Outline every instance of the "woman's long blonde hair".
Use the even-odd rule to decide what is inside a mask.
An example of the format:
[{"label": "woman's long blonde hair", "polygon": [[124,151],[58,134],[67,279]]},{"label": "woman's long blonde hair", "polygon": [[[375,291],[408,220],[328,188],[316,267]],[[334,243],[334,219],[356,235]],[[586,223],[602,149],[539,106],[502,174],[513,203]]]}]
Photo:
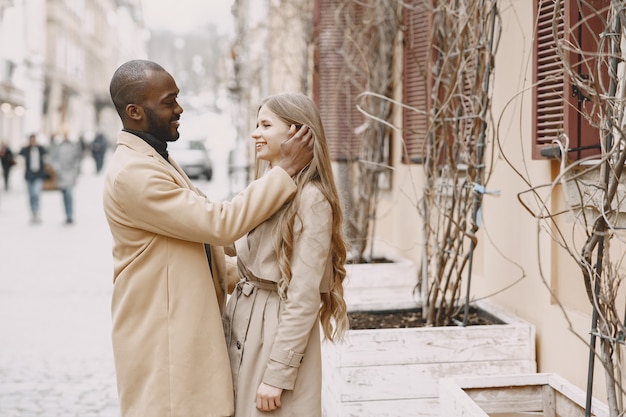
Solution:
[{"label": "woman's long blonde hair", "polygon": [[[348,328],[347,308],[344,298],[343,282],[345,278],[346,246],[342,231],[343,224],[341,206],[333,175],[327,143],[320,115],[316,105],[308,96],[296,93],[287,93],[268,97],[260,104],[259,109],[264,106],[288,125],[307,125],[312,132],[314,141],[312,162],[295,177],[297,188],[296,196],[275,215],[280,216],[275,235],[274,245],[281,273],[281,278],[278,283],[279,295],[285,299],[292,274],[290,260],[292,256],[294,223],[300,206],[300,197],[304,185],[310,183],[316,186],[329,202],[332,213],[332,231],[331,242],[332,276],[330,282],[329,292],[321,294],[320,320],[325,337],[332,341],[341,339]],[[262,166],[257,159],[257,177]]]}]

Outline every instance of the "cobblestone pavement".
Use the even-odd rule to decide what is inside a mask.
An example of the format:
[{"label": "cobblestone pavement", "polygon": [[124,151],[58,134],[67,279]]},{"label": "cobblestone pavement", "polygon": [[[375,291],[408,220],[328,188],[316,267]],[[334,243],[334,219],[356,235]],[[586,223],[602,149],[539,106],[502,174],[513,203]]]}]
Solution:
[{"label": "cobblestone pavement", "polygon": [[[112,288],[111,239],[102,209],[101,198],[103,176],[95,174],[91,158],[83,162],[83,172],[75,189],[75,225],[65,226],[62,197],[59,191],[44,191],[41,202],[42,222],[36,225],[29,224],[29,212],[25,184],[19,166],[12,173],[12,187],[8,192],[0,191],[0,417],[119,417],[119,413],[110,335],[110,299]],[[211,190],[202,188],[224,179],[219,175],[211,183],[197,184],[209,195]]]}]

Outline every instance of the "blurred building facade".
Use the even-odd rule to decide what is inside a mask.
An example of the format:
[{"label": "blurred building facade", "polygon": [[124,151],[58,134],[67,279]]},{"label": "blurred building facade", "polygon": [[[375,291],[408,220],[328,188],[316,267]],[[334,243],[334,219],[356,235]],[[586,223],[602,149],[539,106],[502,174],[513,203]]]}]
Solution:
[{"label": "blurred building facade", "polygon": [[88,139],[99,130],[111,137],[119,128],[119,121],[110,103],[108,85],[112,73],[118,65],[128,59],[146,57],[148,34],[144,25],[140,0],[2,0],[0,6],[0,137],[14,147],[19,147],[30,132],[40,133],[43,142],[56,134],[66,134],[75,139],[81,136]]},{"label": "blurred building facade", "polygon": [[260,101],[269,95],[284,92],[297,92],[312,95],[313,59],[313,26],[314,2],[307,0],[294,0],[280,3],[269,1],[243,0],[234,0],[232,9],[235,27],[235,36],[231,52],[232,60],[232,72],[229,86],[233,107],[233,124],[237,132],[237,141],[231,159],[233,171],[237,177],[235,188],[243,189],[254,174],[250,168],[254,160],[254,147],[250,135],[256,124],[256,114]]}]

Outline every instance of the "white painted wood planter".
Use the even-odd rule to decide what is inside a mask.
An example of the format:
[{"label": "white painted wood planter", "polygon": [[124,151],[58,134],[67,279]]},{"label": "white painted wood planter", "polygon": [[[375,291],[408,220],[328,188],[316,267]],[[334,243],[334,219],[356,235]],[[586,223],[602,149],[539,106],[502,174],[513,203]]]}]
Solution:
[{"label": "white painted wood planter", "polygon": [[409,308],[415,305],[413,290],[417,282],[417,265],[409,260],[395,257],[391,263],[366,264],[345,264],[347,275],[344,284],[344,297],[350,311],[360,311],[388,309],[391,302],[395,308]]},{"label": "white painted wood planter", "polygon": [[435,417],[439,416],[439,379],[445,377],[502,374],[522,374],[536,372],[535,343],[535,329],[533,325],[511,315],[487,302],[481,302],[476,305],[481,309],[498,318],[506,324],[462,327],[439,327],[404,329],[350,330],[343,344],[322,343],[323,377],[323,416],[328,417]]},{"label": "white painted wood planter", "polygon": [[[525,416],[532,415],[550,417],[560,416],[567,417],[585,417],[585,392],[557,374],[543,373],[537,374],[457,378],[448,378],[440,380],[440,417],[487,417],[494,414],[503,417]],[[594,399],[592,403],[591,415],[597,417],[609,417],[609,412],[605,405]]]}]

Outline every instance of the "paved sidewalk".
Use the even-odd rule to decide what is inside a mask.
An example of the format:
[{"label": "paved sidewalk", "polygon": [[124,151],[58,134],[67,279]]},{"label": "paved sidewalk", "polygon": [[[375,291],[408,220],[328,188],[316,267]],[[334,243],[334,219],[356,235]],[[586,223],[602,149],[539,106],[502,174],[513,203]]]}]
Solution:
[{"label": "paved sidewalk", "polygon": [[[75,225],[65,226],[61,193],[57,191],[43,192],[41,206],[42,224],[29,225],[29,212],[25,184],[19,167],[12,172],[12,189],[8,192],[0,191],[0,417],[119,417],[118,403],[110,337],[110,299],[112,288],[111,239],[102,209],[101,198],[103,175],[97,176],[90,157],[83,162],[83,172],[75,189]],[[215,181],[198,185],[209,195],[212,187],[214,198],[226,198],[225,186],[221,192],[215,192]]]},{"label": "paved sidewalk", "polygon": [[101,206],[102,176],[95,176],[90,160],[86,160],[75,191],[75,225],[65,226],[61,192],[47,191],[43,193],[41,203],[42,224],[30,225],[26,189],[21,170],[12,171],[12,190],[0,194],[0,413],[4,417],[60,417],[79,416],[118,417],[119,413],[110,340],[111,240]]}]

